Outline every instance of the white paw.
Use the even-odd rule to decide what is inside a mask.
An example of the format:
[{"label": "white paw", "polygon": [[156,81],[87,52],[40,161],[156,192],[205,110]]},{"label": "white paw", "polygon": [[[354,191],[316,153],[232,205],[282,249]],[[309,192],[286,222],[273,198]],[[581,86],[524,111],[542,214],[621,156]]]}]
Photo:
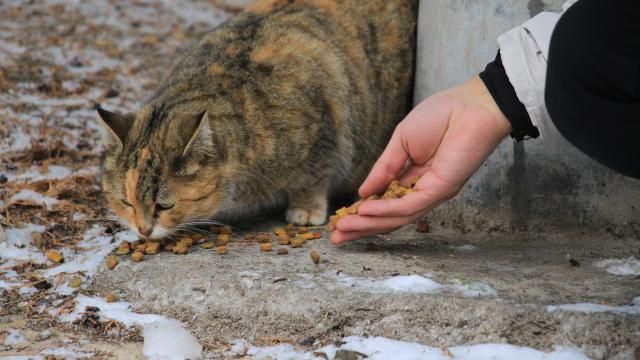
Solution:
[{"label": "white paw", "polygon": [[287,222],[297,225],[305,225],[308,223],[309,217],[309,213],[307,210],[300,208],[291,208],[287,210],[286,215]]},{"label": "white paw", "polygon": [[312,225],[316,226],[324,224],[326,221],[326,211],[322,210],[313,210],[310,212],[307,210],[300,208],[292,208],[287,210],[286,215],[287,221],[293,224],[298,225]]}]

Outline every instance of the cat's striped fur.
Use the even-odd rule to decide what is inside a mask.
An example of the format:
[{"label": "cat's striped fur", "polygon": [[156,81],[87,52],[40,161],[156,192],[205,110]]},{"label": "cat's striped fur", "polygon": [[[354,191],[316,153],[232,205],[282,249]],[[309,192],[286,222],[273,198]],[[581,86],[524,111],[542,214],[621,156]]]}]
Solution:
[{"label": "cat's striped fur", "polygon": [[161,237],[182,224],[199,219],[207,219],[231,212],[242,213],[252,207],[286,195],[289,203],[287,220],[300,224],[322,224],[326,219],[328,194],[355,190],[385,146],[396,124],[409,111],[413,79],[417,0],[260,0],[244,12],[208,34],[182,54],[154,95],[137,113],[123,116],[100,109],[101,117],[111,130],[110,145],[103,171],[103,187],[111,208],[144,236]]}]

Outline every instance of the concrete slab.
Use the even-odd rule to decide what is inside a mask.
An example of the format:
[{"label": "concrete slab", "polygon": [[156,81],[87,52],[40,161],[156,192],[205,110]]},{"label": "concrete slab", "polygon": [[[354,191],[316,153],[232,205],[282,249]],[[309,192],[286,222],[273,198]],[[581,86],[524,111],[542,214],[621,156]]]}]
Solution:
[{"label": "concrete slab", "polygon": [[[640,356],[640,308],[634,307],[636,313],[551,311],[546,306],[573,303],[591,303],[624,306],[640,295],[640,276],[616,276],[592,264],[605,258],[621,258],[640,251],[640,240],[618,239],[605,234],[586,234],[576,233],[493,235],[480,234],[464,235],[448,232],[426,234],[416,233],[411,225],[399,232],[338,247],[331,246],[323,239],[308,242],[304,248],[292,249],[284,256],[259,251],[256,243],[231,243],[228,254],[221,256],[210,250],[200,250],[181,257],[166,252],[137,264],[125,259],[114,271],[104,270],[97,275],[93,287],[102,291],[115,291],[135,304],[140,311],[164,314],[186,322],[203,344],[225,343],[235,339],[245,339],[255,343],[267,343],[274,340],[306,345],[329,343],[347,335],[371,335],[418,342],[432,346],[448,346],[492,342],[507,343],[548,350],[559,344],[581,348],[592,358],[609,358],[617,354]],[[444,286],[435,292],[410,293],[411,289],[395,292],[376,285],[376,280],[399,278],[408,275],[420,275]],[[320,252],[321,262],[316,266],[308,256],[311,249]],[[469,296],[458,289],[463,286],[480,291],[483,296]],[[271,230],[276,222],[264,222],[256,229]]]}]

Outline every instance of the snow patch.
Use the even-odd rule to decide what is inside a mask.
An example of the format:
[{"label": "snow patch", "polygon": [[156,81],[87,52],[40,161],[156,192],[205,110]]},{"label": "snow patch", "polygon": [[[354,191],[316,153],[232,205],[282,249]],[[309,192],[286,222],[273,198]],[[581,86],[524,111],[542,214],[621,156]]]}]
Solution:
[{"label": "snow patch", "polygon": [[625,276],[629,276],[640,275],[640,260],[633,257],[631,257],[624,259],[607,259],[600,261],[594,263],[593,265],[600,268],[604,268],[608,272],[615,275]]},{"label": "snow patch", "polygon": [[29,169],[18,175],[10,174],[6,174],[8,181],[25,181],[34,182],[44,180],[56,180],[65,178],[71,175],[72,171],[68,168],[64,166],[54,165],[50,165],[47,170],[47,172],[43,174],[38,166],[31,166]]},{"label": "snow patch", "polygon": [[444,292],[455,292],[469,297],[480,296],[496,296],[497,292],[490,285],[474,281],[465,281],[453,280],[451,284],[443,285],[429,278],[429,274],[422,275],[414,275],[398,276],[387,278],[376,278],[354,277],[346,275],[342,273],[336,274],[331,272],[327,272],[319,276],[308,274],[298,274],[300,279],[291,282],[295,285],[301,288],[311,289],[321,286],[331,289],[342,288],[352,288],[359,291],[374,293],[396,293],[419,294],[430,294]]},{"label": "snow patch", "polygon": [[640,315],[640,297],[637,297],[632,300],[632,305],[614,306],[598,304],[586,303],[567,304],[559,305],[553,305],[547,306],[547,311],[551,312],[560,311],[566,311],[588,313],[619,313],[636,315]]},{"label": "snow patch", "polygon": [[453,347],[446,349],[427,346],[421,344],[401,341],[380,337],[368,337],[351,336],[343,339],[343,344],[338,347],[334,345],[329,345],[311,352],[299,351],[289,344],[280,344],[276,346],[264,347],[256,347],[242,340],[235,340],[227,356],[250,356],[254,359],[302,360],[321,359],[325,357],[313,355],[315,354],[324,354],[329,359],[335,359],[338,351],[349,351],[356,352],[366,355],[369,360],[384,360],[388,359],[401,360],[427,359],[434,360],[509,360],[513,359],[526,360],[581,360],[588,359],[584,354],[577,350],[564,347],[556,347],[554,351],[547,353],[530,348],[505,344],[483,344]]},{"label": "snow patch", "polygon": [[73,258],[65,256],[66,262],[43,273],[45,277],[50,277],[62,273],[71,273],[82,272],[89,277],[93,276],[102,262],[111,251],[118,245],[111,236],[99,235],[104,232],[104,227],[95,225],[84,233],[83,238],[76,246],[80,251]]},{"label": "snow patch", "polygon": [[12,329],[8,329],[8,335],[5,337],[3,345],[12,347],[24,345],[28,343],[26,339],[21,333],[19,330]]},{"label": "snow patch", "polygon": [[46,262],[46,257],[32,245],[32,233],[36,232],[41,233],[45,231],[45,226],[31,224],[27,224],[20,228],[9,228],[5,230],[6,237],[6,241],[0,243],[0,258],[4,261],[11,259],[20,260],[28,260],[41,263]]},{"label": "snow patch", "polygon": [[16,203],[26,203],[38,205],[44,205],[48,209],[55,205],[59,202],[57,199],[43,195],[35,191],[28,189],[22,189],[21,191],[13,195],[9,200],[9,204]]},{"label": "snow patch", "polygon": [[60,316],[61,321],[72,322],[81,316],[86,306],[92,306],[100,309],[98,314],[102,317],[118,321],[127,326],[139,325],[143,327],[144,341],[143,354],[153,360],[193,359],[201,356],[202,350],[201,346],[189,331],[185,329],[184,325],[177,320],[154,314],[140,314],[130,311],[131,304],[127,302],[121,302],[107,303],[104,299],[79,295],[76,299],[76,307],[72,313]]}]

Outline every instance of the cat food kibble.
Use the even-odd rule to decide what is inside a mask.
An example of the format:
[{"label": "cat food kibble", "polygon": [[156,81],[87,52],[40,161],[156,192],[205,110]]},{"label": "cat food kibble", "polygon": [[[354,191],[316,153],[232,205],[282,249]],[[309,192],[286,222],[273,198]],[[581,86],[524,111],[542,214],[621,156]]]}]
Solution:
[{"label": "cat food kibble", "polygon": [[144,254],[142,252],[136,251],[132,254],[132,256],[131,257],[133,261],[139,262],[143,260],[144,258]]},{"label": "cat food kibble", "polygon": [[216,248],[216,253],[220,255],[223,255],[227,253],[227,246],[220,246]]},{"label": "cat food kibble", "polygon": [[311,258],[314,263],[314,264],[318,264],[320,261],[320,257],[319,253],[314,250],[312,250],[309,254]]},{"label": "cat food kibble", "polygon": [[221,227],[219,233],[222,234],[231,234],[232,232],[232,230],[230,226],[226,225]]},{"label": "cat food kibble", "polygon": [[305,242],[304,240],[295,238],[297,239],[292,239],[290,244],[292,248],[298,248],[303,246]]},{"label": "cat food kibble", "polygon": [[116,301],[117,299],[115,295],[112,293],[110,292],[105,295],[105,301],[108,303],[112,303]]},{"label": "cat food kibble", "polygon": [[54,263],[60,263],[64,262],[64,259],[62,255],[58,252],[53,250],[50,250],[46,252],[46,254],[47,258]]},{"label": "cat food kibble", "polygon": [[289,245],[290,243],[290,236],[285,233],[281,234],[280,233],[277,237],[277,244],[280,245]]},{"label": "cat food kibble", "polygon": [[[413,189],[418,179],[411,179],[409,186],[402,186],[398,180],[392,181],[386,190],[382,195],[372,195],[367,198],[367,200],[392,199],[400,198],[414,191]],[[329,227],[331,231],[335,230],[338,220],[348,215],[354,215],[358,213],[358,208],[360,201],[348,207],[343,207],[337,210],[335,214],[329,217]]]},{"label": "cat food kibble", "polygon": [[301,234],[308,233],[309,232],[309,228],[307,227],[301,227],[303,226],[299,227],[297,231],[299,233],[297,234]]},{"label": "cat food kibble", "polygon": [[279,248],[278,248],[276,252],[278,256],[279,255],[286,255],[288,254],[288,250],[285,248],[281,247]]},{"label": "cat food kibble", "polygon": [[146,251],[147,243],[148,242],[141,242],[143,243],[136,244],[134,248],[134,251],[141,252],[145,253],[144,252]]},{"label": "cat food kibble", "polygon": [[282,227],[277,227],[279,228],[274,229],[274,234],[280,236],[278,235],[285,234],[287,233],[286,229]]},{"label": "cat food kibble", "polygon": [[107,267],[109,270],[113,270],[117,265],[118,263],[118,259],[113,255],[108,255],[105,262]]},{"label": "cat food kibble", "polygon": [[205,242],[204,242],[199,246],[203,249],[212,249],[214,247],[214,243],[209,241]]},{"label": "cat food kibble", "polygon": [[119,255],[125,255],[129,254],[130,250],[130,243],[127,241],[122,241],[119,245],[117,251],[116,249],[116,254]]},{"label": "cat food kibble", "polygon": [[255,239],[256,234],[252,233],[247,233],[244,237],[245,240],[251,241]]},{"label": "cat food kibble", "polygon": [[222,233],[218,235],[215,241],[215,245],[218,246],[226,246],[229,240],[229,234],[223,233]]},{"label": "cat food kibble", "polygon": [[146,255],[155,255],[159,253],[160,249],[160,243],[157,241],[149,241],[146,246],[145,251],[144,251]]},{"label": "cat food kibble", "polygon": [[270,241],[270,235],[267,233],[259,233],[255,236],[255,240],[261,243],[265,243]]},{"label": "cat food kibble", "polygon": [[179,244],[182,244],[183,246],[188,248],[189,247],[193,245],[193,239],[192,239],[188,237],[183,237],[179,239]]},{"label": "cat food kibble", "polygon": [[267,252],[272,251],[272,244],[270,243],[261,243],[260,246],[260,250],[264,252]]},{"label": "cat food kibble", "polygon": [[186,255],[189,251],[188,247],[187,247],[183,245],[177,244],[173,250],[174,255],[175,254],[182,255]]},{"label": "cat food kibble", "polygon": [[72,288],[79,288],[82,283],[82,279],[78,276],[74,276],[69,283],[69,287]]}]

